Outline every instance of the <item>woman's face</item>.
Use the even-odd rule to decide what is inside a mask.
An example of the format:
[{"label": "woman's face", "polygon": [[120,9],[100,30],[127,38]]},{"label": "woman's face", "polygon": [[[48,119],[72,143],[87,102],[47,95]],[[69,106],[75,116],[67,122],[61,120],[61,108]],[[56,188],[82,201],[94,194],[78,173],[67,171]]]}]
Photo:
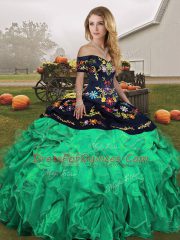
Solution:
[{"label": "woman's face", "polygon": [[92,14],[89,18],[89,29],[91,34],[94,40],[95,39],[104,38],[106,34],[107,30],[106,30],[103,18],[100,16]]}]

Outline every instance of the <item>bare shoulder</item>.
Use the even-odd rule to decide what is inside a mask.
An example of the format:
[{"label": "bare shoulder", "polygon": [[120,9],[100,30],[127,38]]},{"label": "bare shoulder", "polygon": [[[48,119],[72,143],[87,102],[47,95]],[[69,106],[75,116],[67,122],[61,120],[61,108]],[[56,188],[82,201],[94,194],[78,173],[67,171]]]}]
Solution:
[{"label": "bare shoulder", "polygon": [[78,57],[82,56],[86,56],[91,54],[91,52],[92,48],[90,44],[88,43],[89,44],[82,45],[79,49],[77,56],[80,56]]}]

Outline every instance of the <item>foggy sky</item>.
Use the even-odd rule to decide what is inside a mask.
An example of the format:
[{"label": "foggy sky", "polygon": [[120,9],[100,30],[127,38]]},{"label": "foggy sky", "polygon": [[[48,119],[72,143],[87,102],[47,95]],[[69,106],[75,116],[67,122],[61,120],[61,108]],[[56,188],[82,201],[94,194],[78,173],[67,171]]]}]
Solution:
[{"label": "foggy sky", "polygon": [[90,0],[28,0],[0,0],[0,29],[4,30],[5,27],[9,27],[12,22],[17,22],[20,24],[24,21],[32,20],[35,22],[45,22],[48,24],[51,35],[51,39],[58,43],[59,47],[64,48],[67,57],[72,58],[76,58],[77,51],[81,45],[87,43],[84,36],[84,20],[91,9],[98,6],[104,6],[110,9],[115,18],[118,32],[119,35],[152,20],[156,13],[160,4],[161,0]]}]

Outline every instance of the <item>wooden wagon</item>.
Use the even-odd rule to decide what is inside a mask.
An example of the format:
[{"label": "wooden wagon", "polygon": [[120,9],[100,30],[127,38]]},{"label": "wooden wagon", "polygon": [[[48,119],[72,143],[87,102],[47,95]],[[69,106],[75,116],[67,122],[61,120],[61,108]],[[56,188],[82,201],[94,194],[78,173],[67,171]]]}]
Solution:
[{"label": "wooden wagon", "polygon": [[75,81],[75,77],[67,77],[61,76],[63,77],[49,78],[45,78],[43,74],[42,73],[41,78],[33,88],[38,99],[44,102],[49,102],[51,103],[56,101],[61,98],[65,94],[67,90],[73,90]]}]

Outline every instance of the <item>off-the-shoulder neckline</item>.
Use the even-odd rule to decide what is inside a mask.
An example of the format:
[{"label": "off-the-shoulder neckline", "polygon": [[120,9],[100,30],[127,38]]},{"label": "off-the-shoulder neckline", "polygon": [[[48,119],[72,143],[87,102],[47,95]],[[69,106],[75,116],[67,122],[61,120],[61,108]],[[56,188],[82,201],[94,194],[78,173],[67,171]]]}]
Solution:
[{"label": "off-the-shoulder neckline", "polygon": [[108,62],[112,62],[112,59],[108,60],[105,59],[97,55],[94,55],[92,54],[90,55],[78,56],[77,58],[89,57],[94,56],[102,59],[103,60],[107,61]]}]

